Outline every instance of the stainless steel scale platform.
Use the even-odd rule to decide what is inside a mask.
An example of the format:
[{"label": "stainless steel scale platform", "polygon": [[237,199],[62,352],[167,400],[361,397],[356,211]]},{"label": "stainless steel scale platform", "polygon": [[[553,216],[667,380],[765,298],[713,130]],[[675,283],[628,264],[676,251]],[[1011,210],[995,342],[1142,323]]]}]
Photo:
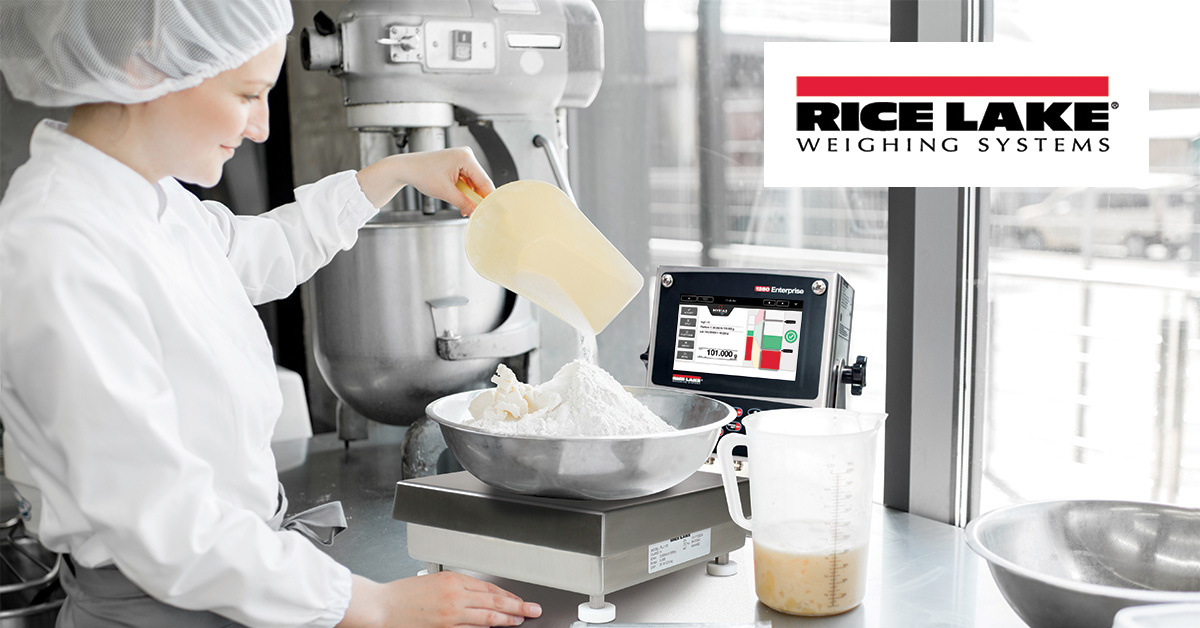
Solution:
[{"label": "stainless steel scale platform", "polygon": [[[425,563],[428,573],[450,568],[469,570],[587,595],[590,600],[580,605],[579,620],[593,622],[612,621],[616,608],[604,601],[604,595],[704,562],[710,575],[734,575],[738,565],[728,560],[728,554],[744,546],[747,534],[730,519],[719,474],[699,472],[673,488],[651,496],[619,501],[588,501],[527,496],[504,492],[482,483],[465,471],[397,482],[393,518],[407,523],[408,554]],[[738,481],[744,508],[749,508],[749,482],[744,477]]]}]

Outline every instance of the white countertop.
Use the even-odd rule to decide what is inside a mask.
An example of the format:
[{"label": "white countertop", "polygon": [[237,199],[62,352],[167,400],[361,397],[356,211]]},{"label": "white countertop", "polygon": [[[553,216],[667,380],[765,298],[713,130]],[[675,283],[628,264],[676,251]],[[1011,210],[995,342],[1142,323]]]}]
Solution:
[{"label": "white countertop", "polygon": [[[751,543],[730,555],[739,565],[738,575],[730,577],[709,576],[702,565],[687,569],[608,595],[605,599],[617,606],[617,622],[699,622],[742,623],[770,620],[774,626],[819,626],[830,628],[965,626],[1017,628],[1025,626],[1000,595],[984,561],[968,548],[958,528],[877,506],[872,518],[866,598],[859,607],[840,615],[818,618],[802,618],[779,613],[759,603],[755,597]],[[586,601],[585,596],[501,579],[486,578],[519,595],[543,605],[544,616],[523,625],[565,627],[576,620],[577,604]]]},{"label": "white countertop", "polygon": [[[961,529],[876,505],[873,515],[866,598],[859,607],[841,615],[821,618],[803,618],[777,613],[756,601],[750,543],[730,556],[740,565],[737,575],[729,577],[708,576],[703,566],[694,566],[609,595],[604,599],[616,605],[618,623],[658,623],[681,622],[740,623],[769,620],[776,626],[821,626],[827,628],[897,628],[971,626],[983,628],[1019,628],[1025,626],[1002,598],[983,560],[968,548]],[[280,474],[294,511],[332,499],[342,499],[351,526],[327,551],[356,573],[381,581],[414,575],[423,565],[407,556],[405,525],[391,518],[394,483],[400,479],[399,440],[402,429],[373,424],[371,440],[354,442],[347,452],[334,434],[322,434],[310,440],[301,464]],[[475,574],[493,581],[529,601],[543,605],[543,617],[526,621],[523,626],[565,628],[577,619],[577,605],[588,600],[584,595]]]}]

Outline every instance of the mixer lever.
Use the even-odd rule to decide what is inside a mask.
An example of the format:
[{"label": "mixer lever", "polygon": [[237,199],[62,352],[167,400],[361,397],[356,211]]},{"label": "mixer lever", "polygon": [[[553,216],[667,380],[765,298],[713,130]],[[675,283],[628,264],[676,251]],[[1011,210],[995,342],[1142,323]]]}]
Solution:
[{"label": "mixer lever", "polygon": [[567,196],[573,204],[577,204],[576,199],[567,176],[565,170],[553,143],[543,135],[539,134],[533,138],[533,144],[538,147],[542,148],[546,154],[553,173],[558,186]]}]

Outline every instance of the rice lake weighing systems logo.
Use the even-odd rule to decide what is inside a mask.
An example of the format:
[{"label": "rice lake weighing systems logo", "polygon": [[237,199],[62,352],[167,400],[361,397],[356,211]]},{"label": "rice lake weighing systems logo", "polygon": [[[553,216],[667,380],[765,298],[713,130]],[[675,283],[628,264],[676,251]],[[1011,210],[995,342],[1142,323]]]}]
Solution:
[{"label": "rice lake weighing systems logo", "polygon": [[987,187],[1139,186],[1148,175],[1148,90],[1134,56],[1098,46],[973,43],[766,43],[764,77],[764,174],[766,187],[816,186]]}]

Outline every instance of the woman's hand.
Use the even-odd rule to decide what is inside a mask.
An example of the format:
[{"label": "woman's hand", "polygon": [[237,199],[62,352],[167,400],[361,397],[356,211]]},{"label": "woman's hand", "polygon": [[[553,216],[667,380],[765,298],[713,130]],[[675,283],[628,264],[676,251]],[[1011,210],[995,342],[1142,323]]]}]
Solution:
[{"label": "woman's hand", "polygon": [[338,628],[369,628],[402,627],[427,628],[513,626],[521,624],[526,617],[538,617],[542,612],[538,605],[524,602],[514,595],[494,585],[454,572],[442,572],[434,574],[403,579],[382,584],[354,575],[351,604]]},{"label": "woman's hand", "polygon": [[376,207],[380,207],[392,199],[404,185],[412,185],[423,194],[444,200],[452,204],[465,216],[469,216],[475,209],[475,204],[454,186],[459,178],[464,178],[482,197],[494,191],[494,185],[475,158],[470,148],[460,147],[442,150],[400,154],[387,157],[359,171],[357,176],[365,196]]}]

